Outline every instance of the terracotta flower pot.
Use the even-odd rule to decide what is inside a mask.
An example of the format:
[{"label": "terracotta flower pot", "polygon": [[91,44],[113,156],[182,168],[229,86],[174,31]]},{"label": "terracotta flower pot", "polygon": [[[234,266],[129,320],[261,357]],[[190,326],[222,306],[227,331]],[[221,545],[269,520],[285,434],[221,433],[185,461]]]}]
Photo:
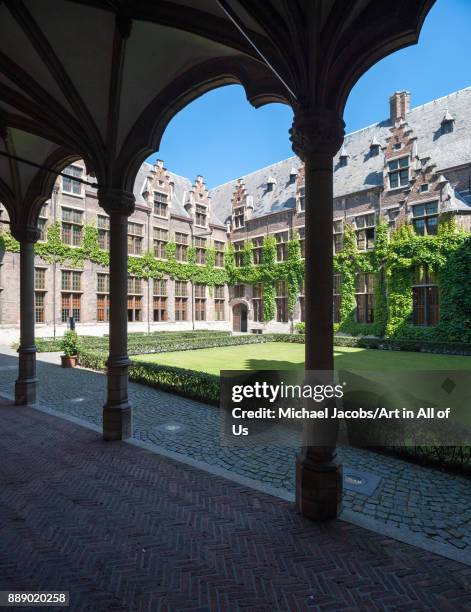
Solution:
[{"label": "terracotta flower pot", "polygon": [[67,368],[73,368],[76,366],[77,362],[77,356],[71,356],[61,355],[61,363],[62,367]]}]

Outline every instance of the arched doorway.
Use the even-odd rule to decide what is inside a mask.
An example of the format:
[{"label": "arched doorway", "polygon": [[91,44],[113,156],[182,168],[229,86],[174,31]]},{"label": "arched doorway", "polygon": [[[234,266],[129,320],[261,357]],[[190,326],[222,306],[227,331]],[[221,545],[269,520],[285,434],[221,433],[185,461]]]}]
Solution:
[{"label": "arched doorway", "polygon": [[238,303],[233,306],[233,331],[242,332],[247,332],[248,310],[247,305],[243,303]]}]

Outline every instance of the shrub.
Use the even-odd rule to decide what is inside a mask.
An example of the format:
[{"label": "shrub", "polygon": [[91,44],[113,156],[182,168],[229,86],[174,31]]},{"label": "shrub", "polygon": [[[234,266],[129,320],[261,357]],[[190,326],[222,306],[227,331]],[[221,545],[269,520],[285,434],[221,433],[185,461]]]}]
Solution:
[{"label": "shrub", "polygon": [[79,341],[78,336],[76,332],[72,330],[67,330],[62,338],[60,343],[60,347],[63,352],[65,356],[69,357],[78,355],[79,349]]},{"label": "shrub", "polygon": [[303,322],[299,322],[294,325],[296,332],[300,334],[304,334],[305,332],[305,323]]},{"label": "shrub", "polygon": [[[214,404],[219,403],[219,388],[220,380],[218,376],[181,368],[143,362],[134,362],[129,369],[129,379],[133,381],[191,398]],[[102,371],[106,370],[106,364],[107,354],[101,351],[84,351],[79,354],[79,365],[86,368]]]}]

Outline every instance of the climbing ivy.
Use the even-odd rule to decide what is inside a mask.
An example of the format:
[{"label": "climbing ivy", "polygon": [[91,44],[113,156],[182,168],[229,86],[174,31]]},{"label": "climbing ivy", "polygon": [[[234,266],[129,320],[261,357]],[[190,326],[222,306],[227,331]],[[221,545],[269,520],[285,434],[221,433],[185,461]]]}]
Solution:
[{"label": "climbing ivy", "polygon": [[[355,335],[372,335],[396,339],[471,342],[471,235],[457,228],[453,218],[445,215],[440,219],[437,236],[418,236],[411,224],[403,224],[388,237],[387,223],[381,220],[376,227],[375,249],[365,252],[358,251],[355,230],[347,224],[344,234],[344,249],[334,256],[334,271],[341,275],[340,292],[340,322],[335,325],[335,330]],[[286,280],[289,315],[293,315],[304,273],[304,263],[300,255],[300,244],[297,236],[289,241],[287,261],[277,262],[276,238],[268,235],[263,241],[261,265],[254,265],[252,245],[247,241],[242,252],[242,266],[235,266],[234,246],[228,243],[224,255],[224,267],[215,267],[216,252],[213,247],[206,249],[206,265],[196,264],[196,250],[192,245],[187,249],[187,263],[176,260],[176,244],[172,241],[166,244],[166,260],[157,260],[152,252],[146,252],[142,257],[128,256],[128,268],[130,274],[146,279],[166,276],[179,280],[206,284],[211,290],[216,284],[261,283],[263,287],[263,317],[266,322],[274,319],[276,313],[275,288],[277,280]],[[57,262],[81,269],[87,260],[104,267],[109,266],[109,253],[99,248],[97,227],[86,224],[81,247],[73,247],[62,243],[59,222],[49,226],[47,241],[35,244],[35,253],[47,263]],[[411,325],[412,303],[412,286],[415,267],[427,265],[436,274],[440,292],[440,323],[434,327],[419,327]],[[373,324],[361,324],[356,321],[356,275],[359,271],[374,274],[375,320]],[[19,243],[6,231],[0,234],[0,250],[19,253]]]}]

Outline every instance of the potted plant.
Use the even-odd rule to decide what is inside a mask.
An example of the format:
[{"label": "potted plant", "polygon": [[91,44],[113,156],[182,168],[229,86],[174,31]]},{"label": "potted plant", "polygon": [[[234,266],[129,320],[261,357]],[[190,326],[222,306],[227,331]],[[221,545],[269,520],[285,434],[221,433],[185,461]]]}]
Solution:
[{"label": "potted plant", "polygon": [[70,368],[75,367],[77,362],[78,346],[79,345],[77,333],[72,330],[67,330],[64,335],[61,344],[61,348],[64,354],[61,357],[61,363],[62,367],[66,368]]}]

